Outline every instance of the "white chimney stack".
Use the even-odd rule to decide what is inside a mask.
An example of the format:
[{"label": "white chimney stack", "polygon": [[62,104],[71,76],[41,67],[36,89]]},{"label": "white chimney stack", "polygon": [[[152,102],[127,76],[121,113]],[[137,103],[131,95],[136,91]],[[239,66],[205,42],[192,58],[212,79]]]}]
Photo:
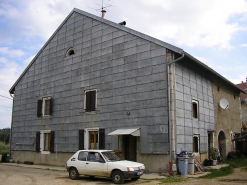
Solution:
[{"label": "white chimney stack", "polygon": [[103,10],[103,8],[101,12],[102,12],[102,18],[104,19],[106,11],[107,10]]}]

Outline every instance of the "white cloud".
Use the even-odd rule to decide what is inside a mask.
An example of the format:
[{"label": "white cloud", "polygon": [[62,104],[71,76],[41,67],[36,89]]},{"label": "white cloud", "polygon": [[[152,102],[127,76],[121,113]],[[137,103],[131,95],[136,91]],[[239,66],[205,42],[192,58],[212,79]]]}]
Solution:
[{"label": "white cloud", "polygon": [[0,53],[4,55],[12,58],[21,57],[25,55],[25,53],[21,50],[17,49],[19,50],[10,49],[7,47],[0,47]]},{"label": "white cloud", "polygon": [[[110,4],[116,5],[116,7],[111,7],[110,12],[107,12],[106,18],[120,22],[124,19],[127,20],[127,25],[135,29],[165,41],[171,41],[178,45],[193,47],[211,47],[215,46],[223,48],[231,48],[230,42],[234,34],[239,31],[245,29],[237,21],[236,17],[239,16],[240,21],[247,13],[247,2],[243,0],[202,0],[198,1],[190,0],[185,1],[181,0],[141,0],[126,3],[125,1],[118,1]],[[17,21],[17,26],[25,30],[25,34],[29,36],[39,36],[45,40],[47,40],[74,7],[97,14],[86,6],[96,6],[87,0],[75,0],[72,5],[71,1],[61,0],[34,0],[25,2],[25,4],[21,1],[13,1],[20,6],[14,6],[10,3],[5,3],[3,7],[0,11],[8,18]]]},{"label": "white cloud", "polygon": [[237,22],[237,19],[232,19],[236,16],[240,16],[247,12],[247,3],[243,0],[207,0],[193,1],[171,0],[163,1],[159,0],[153,1],[145,0],[143,4],[139,2],[141,4],[136,8],[137,5],[128,7],[126,11],[129,13],[128,18],[134,28],[140,30],[145,30],[146,33],[162,40],[175,42],[174,44],[192,47],[211,47],[215,46],[223,48],[231,48],[230,42],[236,32],[245,29]]},{"label": "white cloud", "polygon": [[242,45],[238,45],[241,47],[247,47],[247,44],[240,44]]}]

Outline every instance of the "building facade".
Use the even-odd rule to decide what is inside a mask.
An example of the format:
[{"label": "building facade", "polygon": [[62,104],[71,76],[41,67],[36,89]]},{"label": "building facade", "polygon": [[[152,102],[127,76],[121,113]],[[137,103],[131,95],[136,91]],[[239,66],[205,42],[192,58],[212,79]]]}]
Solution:
[{"label": "building facade", "polygon": [[195,153],[203,158],[208,154],[208,132],[216,130],[215,121],[216,110],[214,101],[213,78],[217,77],[229,86],[233,91],[241,92],[236,86],[179,48],[128,28],[77,9],[74,9],[59,27],[28,66],[10,90],[10,94],[14,94],[11,141],[11,157],[16,161],[30,161],[41,164],[49,164],[63,166],[69,157],[79,149],[108,149],[115,150],[125,159],[142,162],[150,172],[156,172],[161,169],[168,169],[170,161],[175,161],[175,154],[184,149],[191,153]]}]

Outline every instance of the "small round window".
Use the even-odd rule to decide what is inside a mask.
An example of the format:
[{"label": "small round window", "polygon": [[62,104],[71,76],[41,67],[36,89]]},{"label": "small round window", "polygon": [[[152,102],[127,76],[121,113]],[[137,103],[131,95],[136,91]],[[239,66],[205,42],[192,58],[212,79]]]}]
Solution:
[{"label": "small round window", "polygon": [[74,48],[72,48],[68,49],[68,51],[66,53],[66,57],[72,55],[76,54],[75,53],[75,52]]}]

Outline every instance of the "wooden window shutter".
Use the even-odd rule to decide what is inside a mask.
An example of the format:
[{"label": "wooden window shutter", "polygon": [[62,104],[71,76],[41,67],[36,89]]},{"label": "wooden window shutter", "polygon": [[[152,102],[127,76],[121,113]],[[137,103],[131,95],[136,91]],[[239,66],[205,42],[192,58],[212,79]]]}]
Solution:
[{"label": "wooden window shutter", "polygon": [[52,111],[53,109],[52,108],[54,101],[52,98],[48,100],[50,100],[49,114],[50,115],[52,115]]},{"label": "wooden window shutter", "polygon": [[105,149],[105,129],[99,129],[99,149]]},{"label": "wooden window shutter", "polygon": [[38,100],[37,105],[37,117],[41,117],[42,115],[42,100]]},{"label": "wooden window shutter", "polygon": [[40,132],[36,132],[36,152],[40,152]]},{"label": "wooden window shutter", "polygon": [[95,105],[96,95],[96,91],[91,91],[91,111],[95,111]]},{"label": "wooden window shutter", "polygon": [[84,150],[84,129],[80,130],[79,131],[79,150]]},{"label": "wooden window shutter", "polygon": [[86,112],[91,111],[91,91],[87,92],[86,93]]},{"label": "wooden window shutter", "polygon": [[51,131],[50,136],[50,152],[54,152],[54,144],[55,136],[55,132],[53,131]]}]

